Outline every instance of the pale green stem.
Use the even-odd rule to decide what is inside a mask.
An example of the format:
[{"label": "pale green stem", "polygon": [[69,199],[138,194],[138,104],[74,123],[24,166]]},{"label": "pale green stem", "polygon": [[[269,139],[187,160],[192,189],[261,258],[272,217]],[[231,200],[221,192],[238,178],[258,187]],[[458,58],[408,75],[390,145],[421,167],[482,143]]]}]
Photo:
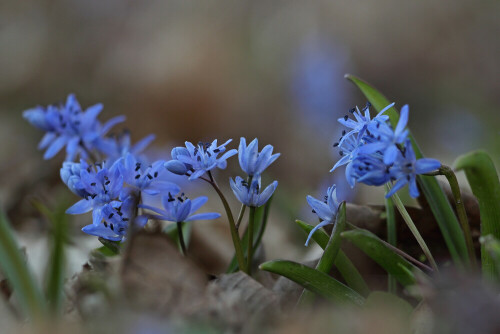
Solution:
[{"label": "pale green stem", "polygon": [[[438,267],[429,249],[419,232],[407,211],[398,195],[395,193],[392,197],[394,203],[408,227],[416,239],[422,250],[429,261],[433,269],[438,273]],[[390,187],[388,184],[388,190]]]},{"label": "pale green stem", "polygon": [[251,276],[252,263],[253,257],[253,238],[254,230],[255,212],[256,208],[254,207],[250,207],[249,219],[248,232],[248,247],[247,252],[248,250],[247,257],[247,274]]}]

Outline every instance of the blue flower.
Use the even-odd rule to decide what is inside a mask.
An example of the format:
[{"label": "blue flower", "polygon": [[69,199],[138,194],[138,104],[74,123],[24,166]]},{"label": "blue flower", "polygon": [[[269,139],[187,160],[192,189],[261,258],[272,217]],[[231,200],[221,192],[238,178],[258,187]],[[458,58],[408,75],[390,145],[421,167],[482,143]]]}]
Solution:
[{"label": "blue flower", "polygon": [[420,174],[425,174],[440,168],[441,164],[438,160],[427,158],[416,159],[410,140],[408,139],[405,144],[403,153],[399,152],[396,161],[390,171],[392,179],[396,180],[391,190],[387,193],[386,197],[388,198],[407,184],[409,184],[409,192],[411,196],[415,198],[419,196],[419,193],[416,181],[416,176]]},{"label": "blue flower", "polygon": [[370,125],[368,129],[370,131],[371,137],[377,139],[371,143],[364,145],[359,152],[368,154],[380,151],[380,152],[384,152],[383,159],[384,163],[388,165],[392,163],[396,160],[399,150],[398,146],[404,143],[408,137],[409,132],[406,128],[409,116],[409,109],[408,104],[402,107],[399,120],[395,130],[393,130],[391,126],[384,122],[379,122]]},{"label": "blue flower", "polygon": [[391,180],[390,170],[391,166],[387,166],[383,161],[382,155],[378,153],[372,154],[359,154],[346,169],[346,176],[349,184],[353,187],[356,182],[363,183],[367,185],[376,186],[383,185]]},{"label": "blue flower", "polygon": [[131,139],[129,131],[124,131],[118,135],[113,136],[109,143],[108,148],[105,153],[107,154],[107,159],[113,161],[125,156],[129,153],[135,157],[142,162],[144,162],[141,154],[147,147],[155,138],[155,135],[151,134],[143,138],[134,144],[131,143]]},{"label": "blue flower", "polygon": [[346,127],[352,129],[349,133],[347,133],[348,136],[355,133],[359,133],[360,138],[362,137],[370,124],[381,122],[385,122],[390,118],[386,115],[383,115],[384,112],[393,107],[395,103],[390,104],[384,108],[372,119],[371,118],[369,109],[370,105],[368,102],[367,105],[363,110],[365,113],[364,117],[357,106],[349,111],[355,116],[355,120],[350,119],[347,114],[343,118],[339,118],[337,121]]},{"label": "blue flower", "polygon": [[359,148],[363,143],[359,138],[359,134],[352,133],[348,135],[346,133],[340,140],[339,142],[334,144],[334,147],[339,147],[339,153],[342,158],[338,160],[330,171],[331,173],[337,168],[345,164],[349,164],[356,158],[358,154]]},{"label": "blue flower", "polygon": [[245,205],[251,207],[259,207],[265,204],[269,199],[277,188],[278,182],[276,181],[273,182],[268,186],[260,193],[259,192],[261,188],[261,179],[260,175],[254,175],[250,184],[239,176],[237,176],[235,180],[230,179],[230,185],[235,195],[240,202]]},{"label": "blue flower", "polygon": [[84,198],[90,195],[84,188],[83,183],[82,185],[80,174],[82,169],[86,169],[90,166],[83,160],[81,160],[80,163],[72,162],[64,162],[62,167],[60,170],[60,175],[62,180],[68,187],[72,192],[81,197]]},{"label": "blue flower", "polygon": [[[120,173],[123,177],[126,184],[130,186],[132,189],[128,188],[124,188],[126,195],[124,196],[129,196],[129,191],[137,190],[150,195],[157,195],[161,193],[166,193],[170,192],[177,193],[181,190],[175,183],[159,180],[158,177],[164,172],[166,172],[164,166],[165,161],[159,160],[148,166],[144,166],[144,163],[138,161],[134,155],[128,152],[125,157],[121,158],[117,163]],[[124,197],[123,193],[120,197]]]},{"label": "blue flower", "polygon": [[118,199],[123,188],[124,180],[115,163],[110,169],[104,167],[100,164],[96,164],[94,168],[90,167],[80,170],[80,179],[74,187],[87,194],[85,198],[76,203],[65,212],[71,214],[81,214],[86,213],[92,210],[93,220],[94,225],[99,225],[105,216],[113,212],[114,208],[118,207],[122,204]]},{"label": "blue flower", "polygon": [[170,192],[167,196],[162,196],[162,202],[164,209],[160,209],[147,205],[142,204],[138,207],[147,209],[157,214],[153,215],[146,215],[141,217],[146,217],[150,219],[154,219],[175,222],[185,222],[197,220],[208,220],[220,218],[220,213],[211,212],[207,213],[193,214],[198,210],[207,202],[208,198],[204,196],[196,198],[192,200],[186,197],[182,194],[179,196],[173,196]]},{"label": "blue flower", "polygon": [[262,174],[262,172],[280,156],[280,153],[272,155],[273,149],[273,145],[266,145],[259,154],[258,149],[258,140],[256,137],[247,147],[246,143],[246,139],[242,137],[240,140],[240,143],[238,152],[239,162],[242,170],[250,176],[257,174]]},{"label": "blue flower", "polygon": [[307,196],[307,201],[310,206],[313,210],[313,213],[317,214],[321,222],[313,228],[309,234],[305,244],[307,247],[311,238],[316,231],[320,228],[329,224],[334,224],[340,203],[338,199],[336,189],[336,185],[332,185],[332,186],[328,188],[324,201],[321,201],[311,196]]},{"label": "blue flower", "polygon": [[102,104],[97,104],[90,107],[83,111],[80,105],[73,94],[70,94],[67,99],[65,105],[58,106],[38,107],[24,111],[22,116],[36,127],[47,132],[39,144],[39,149],[46,149],[43,159],[49,159],[55,156],[62,148],[66,146],[66,161],[74,161],[78,155],[84,159],[88,159],[88,153],[94,149],[103,150],[107,147],[108,143],[104,136],[114,125],[121,122],[125,119],[122,115],[112,119],[103,125],[96,118],[102,110]]},{"label": "blue flower", "polygon": [[[172,159],[177,160],[184,163],[186,171],[184,174],[189,175],[189,180],[193,180],[201,176],[216,167],[221,169],[225,169],[227,165],[227,159],[239,152],[235,149],[232,149],[223,154],[220,158],[218,154],[225,152],[227,144],[233,140],[229,140],[221,145],[217,145],[217,140],[215,140],[211,143],[198,143],[198,146],[194,146],[190,141],[185,143],[186,147],[177,147],[173,149],[171,153]],[[180,174],[185,169],[180,169],[178,163],[171,163],[170,161],[165,164],[166,168],[173,173]]]},{"label": "blue flower", "polygon": [[130,196],[123,201],[121,205],[108,211],[100,224],[90,224],[82,228],[82,231],[88,234],[114,241],[122,241],[126,236],[129,226],[133,223],[138,227],[143,227],[147,222],[147,218],[139,216],[134,219],[136,213],[137,205],[136,198]]}]

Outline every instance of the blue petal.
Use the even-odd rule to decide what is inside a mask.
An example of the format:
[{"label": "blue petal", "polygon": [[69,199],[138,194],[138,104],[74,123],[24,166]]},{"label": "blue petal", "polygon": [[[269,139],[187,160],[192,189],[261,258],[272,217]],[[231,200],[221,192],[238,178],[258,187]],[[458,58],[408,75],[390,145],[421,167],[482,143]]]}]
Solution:
[{"label": "blue petal", "polygon": [[113,241],[121,241],[123,237],[123,236],[117,234],[117,233],[106,227],[102,224],[96,226],[96,225],[91,224],[82,228],[82,231],[88,234],[104,238],[105,239]]},{"label": "blue petal", "polygon": [[409,182],[409,192],[412,197],[415,198],[419,197],[419,193],[418,188],[416,182],[416,178],[413,176]]},{"label": "blue petal", "polygon": [[141,152],[155,139],[155,135],[154,134],[150,134],[139,141],[135,144],[133,146],[131,149],[131,153],[136,154],[140,153]]},{"label": "blue petal", "polygon": [[195,212],[199,209],[208,201],[208,197],[204,196],[202,196],[191,200],[191,208],[190,213],[194,213]]},{"label": "blue petal", "polygon": [[408,122],[409,116],[409,107],[408,105],[404,105],[402,108],[400,113],[400,117],[398,123],[394,132],[396,137],[403,132]]},{"label": "blue petal", "polygon": [[185,175],[187,171],[186,165],[178,160],[171,160],[167,162],[164,165],[167,170],[177,175]]},{"label": "blue petal", "polygon": [[405,177],[400,179],[393,185],[393,186],[391,190],[387,193],[385,197],[388,198],[390,197],[399,190],[405,186],[408,182],[407,178]]},{"label": "blue petal", "polygon": [[441,164],[438,160],[429,158],[424,158],[417,160],[415,164],[415,170],[416,174],[421,174],[428,173],[435,170],[440,168]]},{"label": "blue petal", "polygon": [[330,209],[327,204],[321,201],[320,201],[313,197],[308,195],[307,197],[307,201],[312,209],[314,210],[320,219],[325,220],[331,220],[333,215]]},{"label": "blue petal", "polygon": [[53,132],[49,132],[47,133],[46,133],[38,145],[38,149],[44,149],[58,136]]},{"label": "blue petal", "polygon": [[387,147],[384,153],[383,162],[387,165],[391,165],[396,159],[398,155],[399,150],[396,145],[395,146],[394,144]]},{"label": "blue petal", "polygon": [[120,123],[125,121],[126,119],[126,117],[122,115],[118,116],[117,116],[107,121],[103,126],[101,130],[101,135],[103,136],[108,133],[111,129],[111,128]]},{"label": "blue petal", "polygon": [[56,140],[52,142],[46,151],[44,155],[44,159],[50,159],[54,157],[65,145],[67,142],[67,138],[63,136],[59,136]]},{"label": "blue petal", "polygon": [[321,222],[313,228],[309,234],[305,244],[305,246],[308,246],[310,240],[313,235],[318,229],[331,223],[330,221],[323,221]]},{"label": "blue petal", "polygon": [[84,199],[82,199],[76,203],[66,210],[67,215],[68,214],[81,214],[86,213],[92,210],[92,201]]},{"label": "blue petal", "polygon": [[218,213],[214,213],[210,212],[212,213],[202,213],[193,215],[184,220],[185,222],[197,220],[210,220],[219,218],[221,215]]},{"label": "blue petal", "polygon": [[279,182],[275,181],[268,186],[265,189],[259,196],[259,198],[258,202],[256,206],[259,207],[265,204],[273,194],[275,191]]}]

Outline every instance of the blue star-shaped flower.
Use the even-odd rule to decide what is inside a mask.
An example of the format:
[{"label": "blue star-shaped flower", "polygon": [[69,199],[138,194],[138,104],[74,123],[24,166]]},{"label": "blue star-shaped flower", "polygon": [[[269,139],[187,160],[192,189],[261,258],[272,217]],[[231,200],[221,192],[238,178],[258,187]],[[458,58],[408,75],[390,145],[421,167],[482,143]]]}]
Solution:
[{"label": "blue star-shaped flower", "polygon": [[[193,180],[201,176],[216,167],[221,169],[225,169],[227,165],[227,159],[239,152],[235,149],[232,149],[226,152],[226,145],[232,141],[231,139],[221,145],[217,145],[217,140],[215,140],[211,143],[199,143],[196,147],[190,142],[185,143],[186,147],[177,147],[172,150],[171,155],[173,160],[164,163],[166,168],[173,173],[181,175],[185,174],[189,175],[189,180]],[[184,168],[178,163],[180,162],[184,164]],[[225,152],[221,157],[218,157],[219,154]]]},{"label": "blue star-shaped flower", "polygon": [[273,150],[273,145],[266,145],[259,154],[258,149],[258,140],[256,137],[247,147],[246,140],[243,136],[240,140],[240,143],[238,152],[239,162],[242,170],[250,176],[257,174],[262,174],[262,172],[280,156],[280,153],[272,154]]},{"label": "blue star-shaped flower", "polygon": [[265,204],[269,199],[277,188],[278,182],[274,181],[268,186],[260,193],[261,187],[261,179],[260,175],[254,175],[250,184],[239,176],[234,179],[236,180],[230,179],[230,185],[235,195],[240,202],[245,205],[251,207],[259,207]]},{"label": "blue star-shaped flower", "polygon": [[417,160],[411,144],[410,140],[406,140],[404,148],[404,154],[399,151],[396,160],[390,172],[392,178],[396,181],[391,190],[387,193],[386,197],[388,198],[407,184],[409,184],[409,192],[411,196],[415,198],[419,196],[419,193],[416,181],[416,176],[420,174],[425,174],[440,168],[441,164],[437,159],[423,158]]},{"label": "blue star-shaped flower", "polygon": [[143,204],[139,205],[140,208],[144,208],[154,212],[154,215],[146,215],[141,217],[146,217],[149,219],[154,219],[175,222],[185,222],[199,220],[208,220],[220,218],[220,213],[210,212],[207,213],[193,214],[198,210],[207,202],[208,198],[204,196],[196,198],[192,200],[186,197],[182,194],[178,196],[173,196],[170,192],[167,196],[162,196],[162,202],[164,209],[155,208],[155,207]]},{"label": "blue star-shaped flower", "polygon": [[369,125],[375,122],[385,122],[390,118],[386,115],[382,114],[389,109],[394,106],[394,103],[391,103],[380,111],[372,120],[371,118],[369,108],[369,103],[363,110],[365,113],[364,117],[357,106],[355,110],[351,108],[351,111],[355,118],[355,120],[351,119],[346,114],[343,118],[339,118],[337,121],[348,128],[353,129],[347,133],[348,136],[355,133],[359,133],[360,138],[363,136]]},{"label": "blue star-shaped flower", "polygon": [[55,156],[62,148],[66,146],[66,161],[74,161],[78,155],[84,159],[88,159],[88,152],[95,149],[99,150],[104,149],[108,146],[108,142],[103,136],[115,125],[125,120],[124,116],[119,116],[112,119],[103,125],[96,118],[102,110],[102,104],[97,104],[88,108],[84,112],[73,94],[70,94],[67,99],[65,105],[58,106],[38,107],[24,111],[22,116],[26,119],[34,126],[47,132],[39,144],[39,149],[46,149],[44,155],[44,159],[49,159]]},{"label": "blue star-shaped flower", "polygon": [[321,222],[313,228],[309,234],[305,244],[307,247],[311,238],[316,231],[322,227],[335,222],[336,217],[340,203],[337,196],[336,186],[335,184],[328,188],[324,201],[321,201],[311,196],[307,195],[307,201],[310,206],[313,210],[313,212],[317,214]]}]

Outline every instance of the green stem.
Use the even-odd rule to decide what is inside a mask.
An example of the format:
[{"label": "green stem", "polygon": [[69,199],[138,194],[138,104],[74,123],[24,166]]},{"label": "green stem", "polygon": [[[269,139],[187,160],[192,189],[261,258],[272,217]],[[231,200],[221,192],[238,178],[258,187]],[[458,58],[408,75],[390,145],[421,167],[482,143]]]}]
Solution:
[{"label": "green stem", "polygon": [[[429,261],[433,269],[438,273],[438,267],[430,251],[411,218],[398,195],[395,193],[392,197],[394,203],[404,220],[410,230],[416,239],[422,250]],[[388,184],[388,190],[390,187]]]},{"label": "green stem", "polygon": [[224,195],[218,186],[210,171],[208,173],[210,180],[207,180],[212,186],[219,196],[222,202],[227,215],[230,229],[236,256],[240,270],[246,271],[246,264],[241,244],[241,242],[230,207]]},{"label": "green stem", "polygon": [[177,222],[177,228],[179,241],[183,255],[186,256],[187,252],[187,250],[184,239],[183,232],[182,228],[183,222]]},{"label": "green stem", "polygon": [[[397,246],[397,238],[396,221],[393,202],[390,198],[386,198],[385,201],[386,212],[387,232],[387,242],[391,245],[395,247]],[[393,275],[388,275],[388,291],[391,293],[396,294],[397,290],[397,281]],[[389,190],[386,185],[386,194]]]},{"label": "green stem", "polygon": [[472,267],[475,268],[477,267],[477,260],[475,255],[475,251],[472,237],[467,215],[464,204],[462,198],[460,188],[455,174],[452,169],[448,166],[442,165],[440,169],[436,172],[427,174],[428,175],[444,175],[446,178],[449,184],[454,198],[457,215],[463,231],[469,255],[470,262]]},{"label": "green stem", "polygon": [[246,209],[246,205],[242,204],[236,223],[236,229],[239,230],[240,225]]},{"label": "green stem", "polygon": [[256,208],[254,207],[250,207],[249,219],[248,232],[248,243],[247,264],[247,272],[251,277],[251,272],[253,256],[253,238],[254,230],[255,212]]}]

